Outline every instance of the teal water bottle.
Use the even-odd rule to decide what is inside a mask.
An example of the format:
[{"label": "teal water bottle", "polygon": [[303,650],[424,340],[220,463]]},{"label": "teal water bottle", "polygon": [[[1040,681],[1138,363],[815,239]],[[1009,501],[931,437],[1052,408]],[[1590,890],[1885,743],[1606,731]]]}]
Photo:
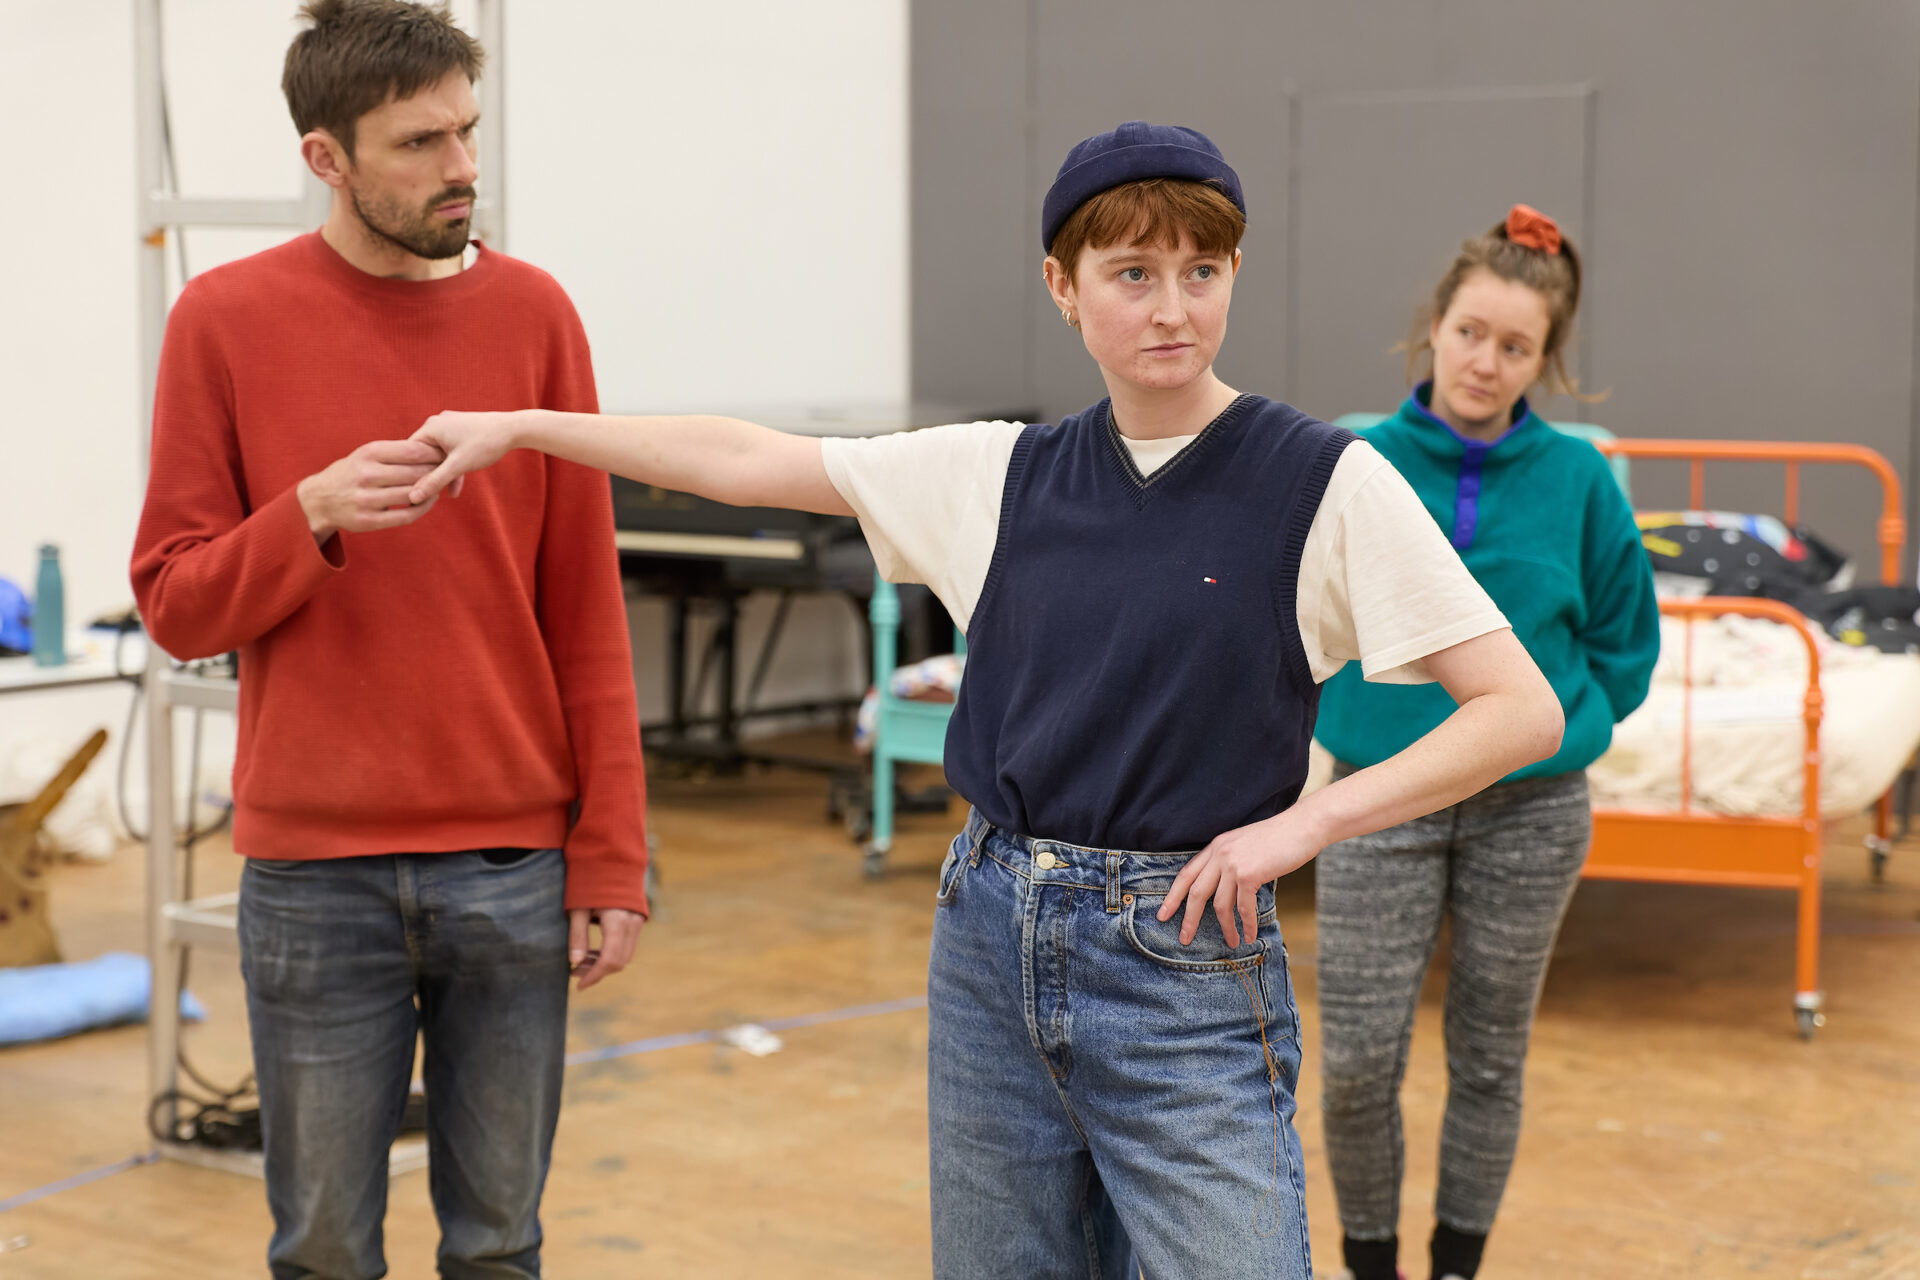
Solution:
[{"label": "teal water bottle", "polygon": [[63,586],[58,547],[52,543],[40,546],[40,557],[34,605],[32,654],[35,665],[45,667],[62,666],[66,660]]}]

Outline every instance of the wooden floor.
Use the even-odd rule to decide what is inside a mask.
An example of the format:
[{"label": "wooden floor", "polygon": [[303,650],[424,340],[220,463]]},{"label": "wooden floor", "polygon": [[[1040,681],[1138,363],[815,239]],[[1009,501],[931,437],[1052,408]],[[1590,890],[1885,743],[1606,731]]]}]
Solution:
[{"label": "wooden floor", "polygon": [[[1483,1277],[1791,1277],[1797,1280],[1913,1280],[1920,1275],[1920,838],[1897,850],[1885,887],[1870,885],[1856,832],[1830,847],[1824,959],[1829,1024],[1810,1045],[1795,1038],[1790,1011],[1793,904],[1780,893],[1593,883],[1578,892],[1548,980],[1531,1064],[1525,1138]],[[571,1069],[545,1210],[547,1274],[565,1280],[629,1277],[911,1277],[928,1275],[923,1008],[909,1008],[788,1029],[783,1051],[761,1058],[710,1042],[643,1052]],[[957,816],[908,818],[891,875],[870,884],[846,835],[824,818],[821,778],[778,771],[738,780],[653,783],[664,886],[635,969],[574,1002],[570,1048],[576,1051],[923,995],[934,870]],[[0,1254],[0,1280],[190,1280],[261,1275],[268,1220],[260,1182],[164,1161],[132,1168],[0,1213]],[[0,1201],[146,1152],[143,1032],[127,1027],[0,1054]],[[1319,1136],[1311,872],[1284,884],[1280,909],[1296,965],[1308,1055],[1300,1108],[1315,1249],[1324,1275],[1336,1269],[1338,1233]],[[141,863],[131,848],[108,864],[64,867],[56,886],[56,912],[70,959],[140,946]],[[1436,982],[1423,1000],[1406,1094],[1409,1160],[1402,1239],[1425,1242],[1443,1087]],[[245,1073],[247,1050],[239,976],[231,958],[201,954],[191,984],[212,1015],[187,1037],[202,1072],[227,1080]],[[386,1231],[393,1276],[431,1277],[435,1232],[423,1173],[394,1180]],[[200,855],[201,890],[230,886],[239,866],[222,845]]]}]

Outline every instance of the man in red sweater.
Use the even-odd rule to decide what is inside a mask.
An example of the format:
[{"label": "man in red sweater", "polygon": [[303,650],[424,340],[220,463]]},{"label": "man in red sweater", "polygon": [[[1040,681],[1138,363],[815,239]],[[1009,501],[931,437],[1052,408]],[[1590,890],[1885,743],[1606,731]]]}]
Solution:
[{"label": "man in red sweater", "polygon": [[157,386],[150,483],[131,570],[149,634],[178,658],[239,650],[241,678],[233,840],[244,856],[239,931],[265,1137],[274,1277],[381,1277],[387,1153],[407,1097],[416,1032],[423,1036],[432,1187],[445,1277],[538,1276],[539,1204],[559,1108],[569,970],[584,989],[625,966],[646,913],[643,775],[626,624],[605,475],[525,450],[455,503],[408,506],[407,490],[439,457],[406,437],[442,407],[596,409],[588,342],[569,300],[546,273],[467,240],[474,200],[477,45],[438,8],[392,0],[311,0],[282,80],[308,165],[334,192],[322,230],[194,278],[172,310]]}]

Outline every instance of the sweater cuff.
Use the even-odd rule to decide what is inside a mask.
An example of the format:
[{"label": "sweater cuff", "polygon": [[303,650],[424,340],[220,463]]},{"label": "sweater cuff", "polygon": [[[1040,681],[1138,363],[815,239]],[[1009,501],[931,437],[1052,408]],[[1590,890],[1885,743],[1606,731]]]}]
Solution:
[{"label": "sweater cuff", "polygon": [[268,503],[254,516],[270,530],[272,542],[288,547],[286,562],[296,582],[313,589],[337,572],[344,571],[348,563],[343,536],[337,531],[322,544],[316,540],[298,496],[297,486],[291,486]]},{"label": "sweater cuff", "polygon": [[645,875],[648,857],[643,836],[637,855],[609,848],[599,841],[569,839],[565,848],[566,870],[565,909],[622,909],[636,912],[644,918],[650,917],[650,906],[645,889]]}]

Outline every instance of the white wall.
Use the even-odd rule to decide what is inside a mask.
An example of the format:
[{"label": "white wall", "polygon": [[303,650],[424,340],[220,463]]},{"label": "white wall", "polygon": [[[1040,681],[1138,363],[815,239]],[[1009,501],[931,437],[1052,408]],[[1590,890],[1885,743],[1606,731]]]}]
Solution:
[{"label": "white wall", "polygon": [[509,246],[555,273],[573,295],[593,340],[603,403],[609,410],[900,400],[907,394],[906,265],[906,0],[734,0],[702,4],[622,3],[612,0],[523,0],[508,7]]},{"label": "white wall", "polygon": [[[608,410],[892,402],[907,394],[906,0],[712,0],[696,5],[624,0],[507,0],[507,250],[551,270],[577,301],[593,345],[603,404]],[[131,601],[125,568],[140,504],[132,19],[130,0],[5,0],[0,5],[0,112],[13,121],[0,208],[0,544],[0,573],[31,589],[38,542],[62,545],[70,623]],[[188,195],[289,197],[301,189],[296,140],[277,84],[296,0],[165,0],[167,60],[176,156]],[[852,611],[827,601],[796,616],[766,697],[784,699],[854,691],[863,679]],[[0,698],[0,768],[22,740],[77,739],[98,722],[119,731],[125,694],[114,689]],[[186,238],[192,272],[281,240],[279,233],[199,231]],[[636,667],[644,710],[659,705],[657,610],[636,610]],[[472,1],[454,7],[471,25]]]}]

